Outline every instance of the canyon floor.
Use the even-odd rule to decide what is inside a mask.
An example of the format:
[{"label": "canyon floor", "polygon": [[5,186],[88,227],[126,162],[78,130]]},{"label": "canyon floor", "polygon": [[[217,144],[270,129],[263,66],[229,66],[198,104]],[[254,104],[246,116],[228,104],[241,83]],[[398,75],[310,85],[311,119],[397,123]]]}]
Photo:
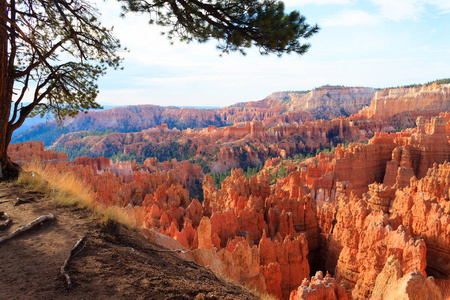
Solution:
[{"label": "canyon floor", "polygon": [[[0,298],[5,299],[259,299],[240,285],[218,277],[208,269],[180,258],[176,254],[153,243],[137,233],[116,224],[104,224],[92,213],[86,210],[56,206],[42,194],[28,190],[14,183],[1,182],[0,187],[0,209],[10,216],[13,223],[8,229],[0,229],[0,238],[40,217],[52,213],[57,219],[47,221],[33,229],[0,244]],[[59,271],[70,251],[82,237],[86,238],[71,258],[66,270],[72,282],[72,287],[68,290],[65,279]],[[15,205],[18,197],[24,204]]]}]

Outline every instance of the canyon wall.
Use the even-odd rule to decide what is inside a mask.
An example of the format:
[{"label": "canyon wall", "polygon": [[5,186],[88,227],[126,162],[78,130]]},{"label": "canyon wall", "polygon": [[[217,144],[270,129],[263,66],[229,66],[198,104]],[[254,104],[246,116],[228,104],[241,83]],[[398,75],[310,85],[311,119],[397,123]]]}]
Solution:
[{"label": "canyon wall", "polygon": [[317,119],[325,119],[329,120],[343,116],[349,116],[356,113],[365,107],[370,105],[371,101],[375,94],[375,90],[371,88],[357,87],[324,86],[313,90],[307,93],[295,92],[278,92],[270,95],[265,99],[270,100],[281,100],[287,103],[288,109],[290,111],[308,111]]},{"label": "canyon wall", "polygon": [[[397,115],[415,120],[418,116],[422,116],[426,118],[430,118],[436,116],[441,112],[450,111],[450,84],[434,84],[405,88],[393,88],[377,91],[371,102],[370,106],[362,110],[359,114],[367,118],[381,119],[386,120],[392,118]],[[400,117],[398,122],[402,121]]]}]

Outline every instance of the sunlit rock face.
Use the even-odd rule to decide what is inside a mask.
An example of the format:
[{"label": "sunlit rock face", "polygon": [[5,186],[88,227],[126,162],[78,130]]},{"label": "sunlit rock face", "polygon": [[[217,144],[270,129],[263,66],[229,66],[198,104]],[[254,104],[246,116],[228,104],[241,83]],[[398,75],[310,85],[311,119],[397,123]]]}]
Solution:
[{"label": "sunlit rock face", "polygon": [[409,152],[408,147],[400,146],[396,147],[392,153],[392,159],[387,163],[385,176],[383,181],[386,185],[394,187],[403,188],[408,186],[412,177],[414,176],[414,171],[412,167],[412,161]]},{"label": "sunlit rock face", "polygon": [[367,144],[351,143],[345,148],[341,145],[336,146],[335,155],[318,155],[312,162],[300,166],[305,169],[305,177],[308,185],[314,188],[312,192],[317,201],[322,201],[328,196],[334,201],[337,183],[349,181],[352,186],[352,190],[359,196],[368,191],[370,184],[377,182],[396,188],[405,188],[410,185],[410,181],[414,177],[419,179],[424,177],[430,168],[436,163],[441,164],[450,160],[450,146],[448,139],[450,132],[450,115],[445,113],[428,121],[421,117],[416,120],[417,127],[397,133],[377,133]]},{"label": "sunlit rock face", "polygon": [[435,283],[433,277],[426,277],[420,272],[416,271],[406,274],[402,272],[400,263],[396,256],[394,255],[389,257],[381,273],[377,277],[373,291],[370,300],[386,300],[409,299],[438,300],[443,299],[440,289]]},{"label": "sunlit rock face", "polygon": [[327,86],[315,89],[307,93],[291,92],[278,92],[270,95],[265,99],[270,100],[284,100],[290,111],[307,111],[317,118],[324,119],[331,119],[336,118],[342,115],[348,116],[356,113],[364,107],[369,105],[376,92],[374,89],[361,87],[350,87]]},{"label": "sunlit rock face", "polygon": [[[308,184],[312,190],[318,221],[321,231],[319,235],[323,262],[322,267],[333,273],[337,281],[352,291],[352,298],[366,299],[372,294],[376,277],[380,273],[390,254],[395,254],[399,261],[401,271],[405,274],[416,271],[423,275],[432,275],[445,280],[450,276],[448,258],[450,242],[448,238],[450,213],[449,178],[449,114],[442,114],[428,121],[422,118],[417,118],[417,125],[415,129],[393,134],[377,134],[370,140],[368,145],[349,145],[347,149],[338,147],[334,156],[318,156],[302,167]],[[374,149],[382,150],[378,154],[366,155]],[[357,165],[361,165],[369,169],[364,171]],[[368,184],[371,180],[377,182]]]},{"label": "sunlit rock face", "polygon": [[322,271],[317,271],[315,275],[310,278],[312,279],[305,278],[300,286],[296,290],[292,291],[290,295],[289,300],[320,300],[324,299],[331,300],[345,300],[350,299],[344,287],[344,286],[338,284],[336,280],[327,273],[324,278]]},{"label": "sunlit rock face", "polygon": [[[360,228],[345,227],[339,228],[339,220],[336,229],[336,238],[341,237],[340,241],[343,245],[336,267],[336,279],[348,289],[352,289],[352,297],[355,299],[366,299],[371,295],[376,277],[381,270],[390,254],[397,254],[397,256],[402,258],[401,264],[402,268],[405,272],[411,272],[417,270],[425,275],[426,259],[426,246],[423,240],[414,240],[410,234],[401,226],[395,230],[388,224],[386,216],[378,212],[372,212],[368,215],[363,203],[349,203],[349,207],[355,208],[356,212],[354,220],[360,224]],[[348,216],[348,212],[344,211],[342,212]]]},{"label": "sunlit rock face", "polygon": [[410,186],[402,190],[398,190],[392,206],[392,211],[390,218],[393,224],[401,224],[410,228],[412,234],[423,238],[427,246],[427,273],[437,278],[446,279],[450,277],[450,204],[449,200],[450,196],[449,192],[450,188],[450,166],[447,162],[443,164],[436,165],[428,170],[427,174],[420,180],[413,179]]},{"label": "sunlit rock face", "polygon": [[216,189],[208,175],[204,182],[204,212],[211,215],[211,235],[217,234],[219,238],[219,245],[217,249],[223,248],[218,253],[220,259],[224,259],[223,251],[234,252],[236,241],[241,236],[242,242],[258,245],[257,252],[259,259],[260,271],[265,281],[266,290],[271,294],[287,300],[291,291],[295,289],[305,277],[309,276],[310,268],[308,260],[309,247],[313,250],[318,249],[318,224],[311,206],[312,200],[308,195],[309,188],[305,188],[298,172],[294,172],[282,181],[278,182],[274,188],[270,189],[270,178],[267,172],[262,172],[247,179],[241,169],[231,171],[231,176],[225,179],[220,190]]},{"label": "sunlit rock face", "polygon": [[391,120],[393,126],[398,127],[411,126],[417,117],[421,116],[428,119],[438,115],[442,112],[450,111],[450,84],[430,84],[432,85],[417,86],[409,88],[393,88],[377,91],[371,102],[370,106],[362,110],[357,114],[365,118],[369,118],[383,120]]}]

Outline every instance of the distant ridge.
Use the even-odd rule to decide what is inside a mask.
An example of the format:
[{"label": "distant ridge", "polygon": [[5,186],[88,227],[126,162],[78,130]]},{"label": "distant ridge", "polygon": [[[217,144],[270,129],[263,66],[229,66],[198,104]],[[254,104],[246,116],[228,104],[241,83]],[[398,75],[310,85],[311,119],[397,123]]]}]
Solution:
[{"label": "distant ridge", "polygon": [[[258,101],[244,102],[221,108],[213,106],[185,106],[181,107],[149,105],[121,106],[99,111],[91,111],[86,114],[80,114],[73,118],[67,118],[64,122],[63,127],[58,127],[57,122],[53,120],[43,123],[26,125],[25,130],[14,135],[12,143],[40,140],[48,147],[64,134],[80,131],[95,131],[95,135],[100,135],[107,132],[137,132],[166,123],[169,129],[175,128],[182,130],[189,128],[204,128],[211,126],[221,127],[249,121],[262,121],[267,125],[272,125],[282,122],[298,122],[313,121],[318,119],[331,120],[342,116],[347,117],[357,113],[361,110],[370,106],[377,89],[366,87],[348,87],[336,85],[325,85],[311,91],[275,92]],[[427,84],[450,82],[450,79],[441,79]]]},{"label": "distant ridge", "polygon": [[202,128],[210,126],[222,127],[248,121],[263,121],[269,124],[276,124],[281,116],[286,113],[295,112],[295,115],[290,115],[289,119],[298,122],[312,121],[316,119],[325,119],[330,120],[337,117],[350,115],[357,112],[362,108],[369,105],[371,99],[375,93],[375,89],[365,88],[357,88],[335,87],[330,86],[317,89],[307,92],[286,93],[283,97],[275,97],[276,93],[271,94],[263,100],[239,103],[228,107],[220,108],[208,106],[186,106],[182,107],[149,105],[123,106],[101,111],[91,111],[86,114],[80,114],[73,118],[67,118],[64,122],[63,127],[58,127],[57,122],[53,120],[44,123],[36,124],[29,129],[14,137],[13,143],[37,140],[43,141],[48,147],[64,134],[80,131],[95,131],[96,136],[106,131],[125,132],[136,132],[163,124],[167,124],[169,129],[176,128],[181,130],[189,128]]},{"label": "distant ridge", "polygon": [[180,108],[185,108],[202,109],[206,109],[204,110],[213,109],[219,109],[223,107],[219,106],[177,106]]},{"label": "distant ridge", "polygon": [[[45,122],[52,121],[50,120],[54,119],[47,116],[42,117],[39,115],[30,118],[26,118],[23,124],[18,129],[13,132],[13,136],[12,137],[14,141],[21,133],[22,133],[30,129],[33,125]],[[99,110],[105,110],[110,109],[116,107],[120,107],[120,105],[103,105],[103,109],[96,109]],[[28,105],[28,103],[23,103],[24,106]]]}]

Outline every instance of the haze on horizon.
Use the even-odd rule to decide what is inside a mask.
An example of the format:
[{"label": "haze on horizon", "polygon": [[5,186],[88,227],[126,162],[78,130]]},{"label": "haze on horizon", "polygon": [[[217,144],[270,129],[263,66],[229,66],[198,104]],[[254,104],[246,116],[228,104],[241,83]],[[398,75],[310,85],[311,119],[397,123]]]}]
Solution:
[{"label": "haze on horizon", "polygon": [[307,90],[326,85],[362,86],[379,88],[427,82],[437,79],[450,77],[450,0],[290,0],[284,1],[287,11],[298,10],[305,16],[309,24],[318,24],[322,29],[308,41],[312,46],[305,55],[261,56],[256,49],[249,49],[246,56],[236,53],[220,56],[220,51],[215,49],[216,42],[212,41],[205,44],[175,42],[172,46],[168,39],[159,33],[165,28],[147,24],[148,18],[144,15],[137,16],[129,15],[123,19],[119,18],[120,6],[116,1],[109,0],[97,3],[105,25],[114,25],[115,33],[130,51],[124,54],[124,71],[110,71],[99,81],[100,93],[98,100],[102,105],[123,105],[150,104],[166,106],[226,106],[241,102],[260,100],[275,91]]}]

